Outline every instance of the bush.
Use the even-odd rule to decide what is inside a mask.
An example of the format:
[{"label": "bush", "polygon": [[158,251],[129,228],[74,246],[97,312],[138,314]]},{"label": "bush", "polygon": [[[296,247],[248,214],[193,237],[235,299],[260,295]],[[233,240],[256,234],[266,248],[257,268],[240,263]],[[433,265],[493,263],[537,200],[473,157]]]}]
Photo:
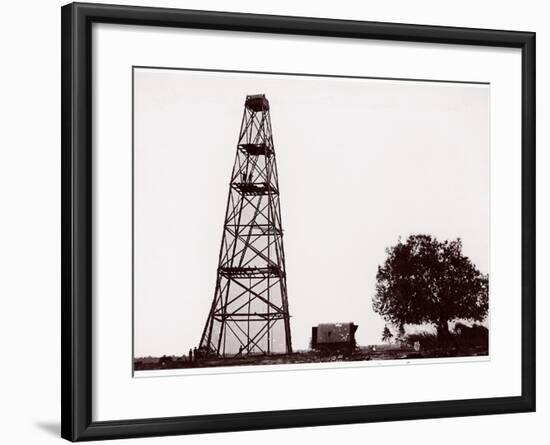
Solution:
[{"label": "bush", "polygon": [[[488,329],[482,325],[476,324],[469,326],[459,322],[455,324],[454,332],[450,334],[447,346],[462,348],[488,348]],[[444,346],[438,342],[437,334],[430,332],[419,332],[406,335],[404,339],[408,345],[413,346],[417,340],[420,344],[422,349],[435,349]]]},{"label": "bush", "polygon": [[436,334],[429,332],[416,332],[418,333],[413,333],[405,335],[405,342],[411,346],[413,346],[415,342],[419,342],[422,349],[432,349],[437,347],[438,343]]},{"label": "bush", "polygon": [[470,327],[461,323],[456,323],[454,330],[456,339],[459,346],[472,347],[479,347],[488,348],[488,337],[489,333],[487,328],[479,324],[475,324]]}]

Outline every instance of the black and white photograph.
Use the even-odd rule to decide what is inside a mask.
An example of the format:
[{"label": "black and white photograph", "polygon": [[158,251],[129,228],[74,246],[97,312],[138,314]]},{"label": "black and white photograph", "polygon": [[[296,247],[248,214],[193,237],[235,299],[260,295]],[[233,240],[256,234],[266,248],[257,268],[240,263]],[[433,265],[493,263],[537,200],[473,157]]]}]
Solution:
[{"label": "black and white photograph", "polygon": [[491,84],[480,82],[329,76],[318,74],[221,71],[184,68],[134,66],[133,73],[133,376],[204,372],[217,367],[219,372],[259,371],[275,365],[309,366],[360,366],[490,359],[490,98]]},{"label": "black and white photograph", "polygon": [[550,142],[550,19],[545,2],[464,1],[452,6],[436,0],[377,2],[337,1],[163,0],[85,1],[34,0],[5,3],[2,27],[2,174],[2,316],[1,440],[6,445],[35,445],[122,440],[125,445],[266,445],[297,444],[457,445],[539,443],[531,438],[548,436],[550,385],[539,384],[549,357],[550,331],[545,324],[550,290],[550,238],[543,231],[550,223],[550,157],[546,149]]}]

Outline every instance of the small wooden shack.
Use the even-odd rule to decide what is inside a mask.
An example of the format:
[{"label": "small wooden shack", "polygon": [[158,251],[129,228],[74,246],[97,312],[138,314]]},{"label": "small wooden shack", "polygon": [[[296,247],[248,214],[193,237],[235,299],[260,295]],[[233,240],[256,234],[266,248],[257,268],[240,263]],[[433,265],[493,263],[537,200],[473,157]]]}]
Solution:
[{"label": "small wooden shack", "polygon": [[311,343],[312,349],[325,353],[344,354],[351,354],[356,347],[355,333],[359,327],[352,322],[346,322],[344,323],[323,323],[312,327],[312,341]]}]

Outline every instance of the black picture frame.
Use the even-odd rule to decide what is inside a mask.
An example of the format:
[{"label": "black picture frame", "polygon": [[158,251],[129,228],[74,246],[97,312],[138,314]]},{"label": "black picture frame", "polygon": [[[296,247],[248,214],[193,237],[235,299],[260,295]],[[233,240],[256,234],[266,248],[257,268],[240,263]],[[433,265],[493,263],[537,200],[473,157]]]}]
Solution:
[{"label": "black picture frame", "polygon": [[[62,7],[62,127],[62,326],[62,437],[72,441],[107,439],[308,426],[524,412],[535,411],[535,54],[535,33],[509,31],[293,17],[95,4],[73,3]],[[91,26],[95,23],[103,23],[335,37],[520,48],[522,55],[522,156],[522,205],[521,396],[474,399],[294,410],[109,421],[92,421],[92,166],[91,158],[92,120],[91,54],[92,50]]]}]

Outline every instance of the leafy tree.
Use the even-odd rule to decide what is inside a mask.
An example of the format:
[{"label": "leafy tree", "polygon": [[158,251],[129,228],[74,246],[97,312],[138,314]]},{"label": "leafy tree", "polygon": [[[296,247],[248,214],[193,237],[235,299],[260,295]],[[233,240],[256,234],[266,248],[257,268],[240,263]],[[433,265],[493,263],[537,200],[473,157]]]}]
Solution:
[{"label": "leafy tree", "polygon": [[387,249],[387,257],[385,263],[377,269],[376,293],[373,299],[373,309],[387,321],[397,325],[426,323],[435,325],[439,341],[449,336],[448,322],[455,319],[466,319],[480,321],[484,319],[488,310],[488,275],[483,275],[468,258],[462,254],[462,243],[460,239],[441,242],[428,235],[412,235],[404,242],[400,241],[394,246]]},{"label": "leafy tree", "polygon": [[383,342],[388,342],[388,344],[393,336],[393,335],[387,325],[386,325],[383,330],[382,334],[382,338],[381,338]]}]

